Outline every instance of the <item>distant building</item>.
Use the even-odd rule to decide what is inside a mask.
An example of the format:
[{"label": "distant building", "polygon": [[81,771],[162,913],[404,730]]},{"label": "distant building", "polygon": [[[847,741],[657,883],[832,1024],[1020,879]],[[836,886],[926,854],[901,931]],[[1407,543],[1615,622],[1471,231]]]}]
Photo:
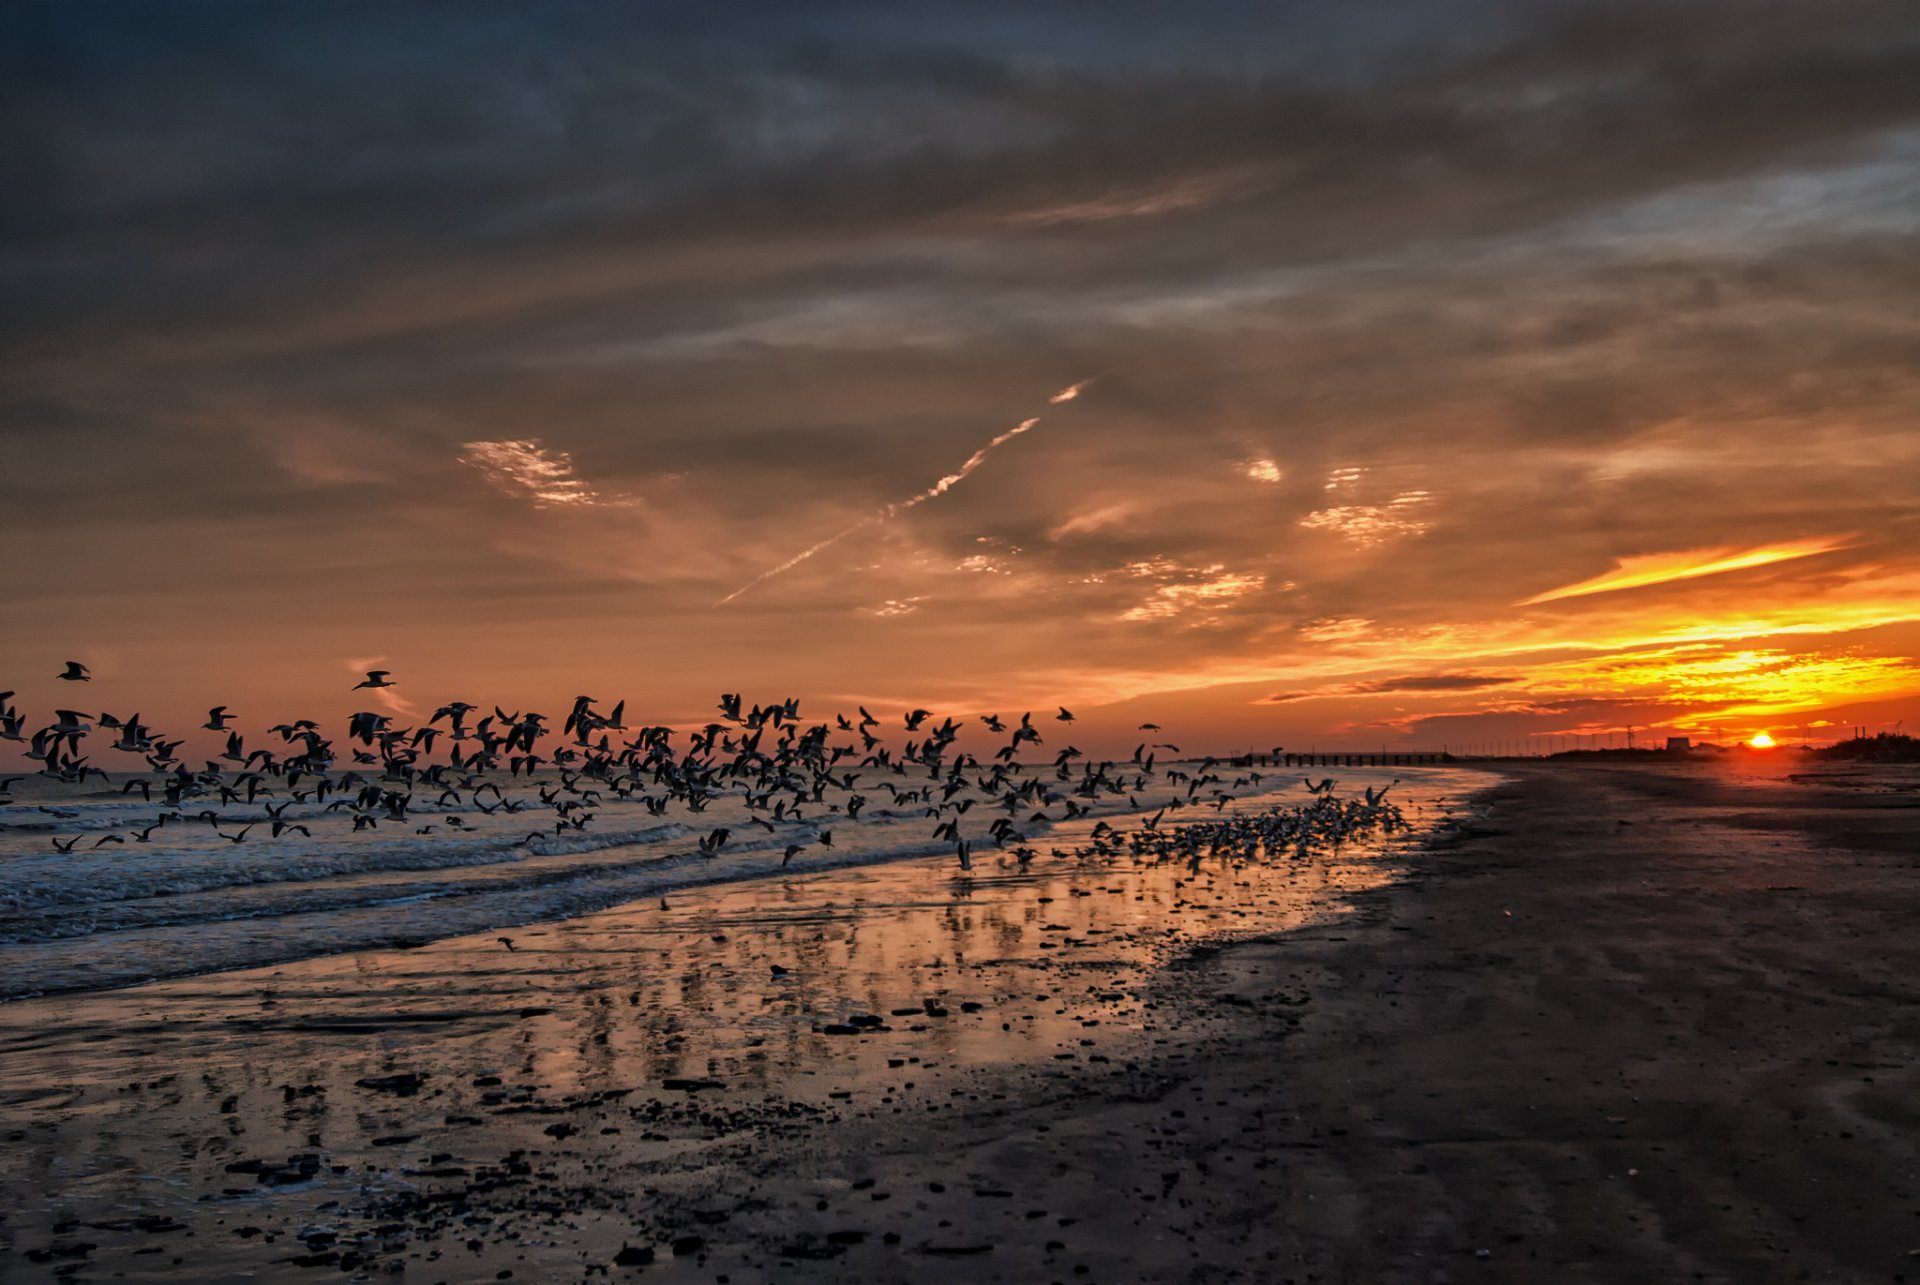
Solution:
[{"label": "distant building", "polygon": [[1671,736],[1666,739],[1666,750],[1670,752],[1689,752],[1692,748],[1690,738],[1683,736]]}]

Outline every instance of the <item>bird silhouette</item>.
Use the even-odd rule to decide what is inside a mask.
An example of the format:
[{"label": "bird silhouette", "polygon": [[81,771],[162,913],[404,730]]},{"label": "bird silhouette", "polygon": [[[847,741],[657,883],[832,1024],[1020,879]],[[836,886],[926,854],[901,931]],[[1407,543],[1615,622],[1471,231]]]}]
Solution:
[{"label": "bird silhouette", "polygon": [[[314,842],[323,852],[351,832],[369,836],[339,847],[359,857],[387,841],[447,853],[447,864],[518,856],[565,860],[580,834],[604,835],[606,848],[632,843],[613,816],[714,813],[697,848],[703,858],[755,848],[732,839],[762,829],[782,868],[810,849],[832,860],[836,827],[936,823],[935,836],[970,873],[976,853],[1010,850],[1023,869],[1036,858],[1032,826],[1089,820],[1055,856],[1101,855],[1194,862],[1303,852],[1311,845],[1394,828],[1398,814],[1385,788],[1369,788],[1365,801],[1333,798],[1334,780],[1306,781],[1312,803],[1230,815],[1226,808],[1259,773],[1223,779],[1214,758],[1159,767],[1152,751],[1182,752],[1170,743],[1140,744],[1129,760],[1100,762],[1070,744],[1048,759],[1022,760],[1026,747],[1043,744],[1032,710],[1008,721],[993,713],[960,720],[914,705],[904,715],[904,748],[865,706],[804,721],[795,698],[749,706],[740,692],[721,696],[722,720],[689,732],[627,721],[624,700],[603,712],[595,698],[576,696],[563,719],[464,700],[441,705],[423,727],[399,726],[411,714],[356,712],[342,726],[291,718],[258,735],[227,705],[212,706],[202,727],[219,737],[200,771],[176,757],[184,744],[132,717],[63,709],[36,730],[0,691],[0,739],[33,740],[24,754],[54,783],[84,786],[103,772],[84,757],[90,732],[105,750],[141,754],[149,771],[128,774],[118,793],[164,798],[162,817],[144,828],[88,840],[104,866],[123,842],[153,843],[168,820],[203,819],[220,839],[242,845],[256,824],[270,825],[273,840]],[[547,811],[517,842],[464,819],[467,815]],[[351,690],[392,687],[391,670],[375,669]],[[51,839],[56,850],[83,860],[76,837]],[[436,824],[409,811],[417,800],[443,816]],[[1216,814],[1202,822],[1176,823],[1188,808]],[[73,661],[62,680],[89,681],[85,666]],[[1074,723],[1074,712],[1060,704],[1053,722]],[[998,748],[971,745],[972,736],[998,737]],[[69,823],[81,812],[42,808]],[[1155,785],[1172,786],[1172,797],[1151,798]]]}]

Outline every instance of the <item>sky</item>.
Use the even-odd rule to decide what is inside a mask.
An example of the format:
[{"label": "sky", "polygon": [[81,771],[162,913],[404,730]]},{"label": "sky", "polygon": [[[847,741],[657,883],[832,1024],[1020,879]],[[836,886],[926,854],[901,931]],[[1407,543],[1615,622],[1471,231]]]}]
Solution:
[{"label": "sky", "polygon": [[40,710],[73,698],[63,661],[92,666],[88,701],[180,725],[219,702],[264,722],[361,708],[358,670],[391,668],[401,713],[456,698],[559,710],[585,692],[653,722],[704,723],[722,690],[829,710],[1077,711],[1086,749],[1125,747],[1153,720],[1197,748],[1547,746],[1670,735],[1826,739],[1920,721],[1920,10],[1868,0],[1132,4],[34,4],[9,6],[0,54],[1,686]]}]

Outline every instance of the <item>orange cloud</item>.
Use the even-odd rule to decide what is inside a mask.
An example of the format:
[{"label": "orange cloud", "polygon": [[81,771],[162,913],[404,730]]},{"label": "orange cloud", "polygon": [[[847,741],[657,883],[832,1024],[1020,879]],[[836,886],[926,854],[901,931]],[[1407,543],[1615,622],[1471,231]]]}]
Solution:
[{"label": "orange cloud", "polygon": [[476,441],[464,443],[462,461],[482,470],[492,484],[509,493],[530,498],[536,507],[583,506],[633,503],[626,497],[608,497],[577,476],[570,453],[546,447],[539,438],[499,441]]},{"label": "orange cloud", "polygon": [[1761,566],[1821,554],[1849,547],[1847,537],[1820,537],[1738,551],[1722,548],[1637,556],[1617,560],[1615,571],[1527,598],[1515,605],[1528,606],[1562,599],[1654,585]]},{"label": "orange cloud", "polygon": [[1656,698],[1678,706],[1709,705],[1721,715],[1757,715],[1813,709],[1826,704],[1894,696],[1920,686],[1920,668],[1903,657],[1798,652],[1778,647],[1692,645],[1569,662],[1543,668],[1528,680],[1533,692],[1575,692],[1639,699]]}]

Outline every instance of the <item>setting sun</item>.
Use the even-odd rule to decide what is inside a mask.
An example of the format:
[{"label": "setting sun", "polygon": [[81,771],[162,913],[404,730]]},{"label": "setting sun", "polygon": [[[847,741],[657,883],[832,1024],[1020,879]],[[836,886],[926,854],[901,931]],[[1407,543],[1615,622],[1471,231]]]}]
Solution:
[{"label": "setting sun", "polygon": [[1749,747],[1755,749],[1770,749],[1775,747],[1776,743],[1768,732],[1762,731],[1750,739],[1748,743]]}]

